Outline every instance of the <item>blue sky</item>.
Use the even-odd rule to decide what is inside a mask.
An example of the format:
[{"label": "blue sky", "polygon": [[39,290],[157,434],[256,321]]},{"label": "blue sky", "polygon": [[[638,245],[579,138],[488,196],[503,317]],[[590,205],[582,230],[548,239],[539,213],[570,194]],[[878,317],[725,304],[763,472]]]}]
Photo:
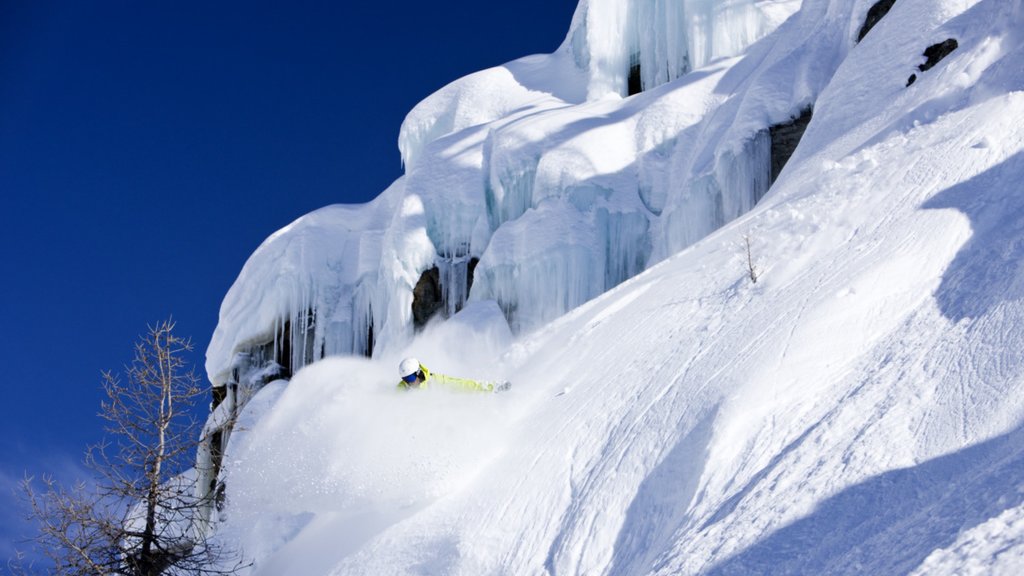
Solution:
[{"label": "blue sky", "polygon": [[[460,76],[522,56],[555,50],[568,30],[577,0],[521,0],[511,3],[452,0],[445,2],[175,2],[6,0],[0,3],[0,242],[3,270],[0,282],[0,360],[4,369],[4,399],[0,421],[0,507],[12,511],[10,487],[26,473],[73,476],[85,446],[102,438],[99,410],[101,370],[117,370],[130,360],[131,345],[147,326],[173,314],[180,334],[192,336],[196,347],[193,361],[200,373],[221,300],[250,253],[270,234],[301,215],[328,204],[368,202],[402,173],[396,138],[403,117],[420,99]],[[8,556],[19,525],[1,517],[0,556]]]}]

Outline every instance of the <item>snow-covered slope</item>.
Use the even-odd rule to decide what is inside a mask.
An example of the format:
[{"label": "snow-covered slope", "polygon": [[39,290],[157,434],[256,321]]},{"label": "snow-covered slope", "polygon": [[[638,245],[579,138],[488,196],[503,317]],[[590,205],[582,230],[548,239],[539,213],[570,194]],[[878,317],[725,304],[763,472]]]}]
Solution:
[{"label": "snow-covered slope", "polygon": [[[622,200],[627,181],[694,182],[669,176],[699,161],[743,153],[726,145],[746,140],[709,133],[767,126],[813,99],[815,116],[789,164],[763,201],[673,256],[678,222],[663,215],[695,206],[665,196],[662,215],[646,221],[665,259],[553,322],[538,312],[535,329],[511,344],[490,285],[454,322],[428,328],[407,347],[376,359],[328,358],[265,388],[248,405],[224,459],[228,501],[217,536],[240,544],[256,562],[252,574],[1018,574],[1024,567],[1024,225],[1024,7],[1020,0],[901,0],[860,44],[853,43],[871,2],[806,0],[800,10],[738,58],[716,61],[630,99],[589,100],[562,111],[563,128],[600,123],[561,153],[551,144],[553,115],[533,137],[530,122],[519,123],[508,142],[494,134],[459,133],[486,142],[491,169],[511,141],[547,140],[534,183],[562,169],[567,178],[614,180],[605,198],[571,211],[563,204],[532,203],[511,225],[496,228],[487,245],[510,245],[480,259],[485,282],[493,282],[503,263],[513,267],[543,227],[522,221],[531,217],[565,229]],[[496,395],[399,394],[395,389],[394,355],[407,350],[441,373],[511,378],[513,391]],[[571,152],[595,148],[575,158],[600,158],[601,143],[643,132],[637,126],[669,126],[663,163],[634,171],[573,163]],[[459,176],[431,165],[431,146],[442,147],[442,137],[425,146],[402,185],[408,188]],[[952,37],[959,47],[934,67],[920,72],[924,49]],[[751,283],[745,237],[759,276]],[[582,233],[565,241],[592,242]]]}]

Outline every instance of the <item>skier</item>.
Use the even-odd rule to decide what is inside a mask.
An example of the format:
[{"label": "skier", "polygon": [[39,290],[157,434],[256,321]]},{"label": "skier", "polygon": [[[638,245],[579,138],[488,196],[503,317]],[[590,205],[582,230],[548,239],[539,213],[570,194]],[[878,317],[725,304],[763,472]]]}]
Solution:
[{"label": "skier", "polygon": [[497,392],[509,390],[511,386],[511,382],[505,381],[500,383],[488,382],[479,382],[472,380],[453,377],[431,372],[415,358],[406,358],[399,364],[399,371],[402,379],[398,384],[398,388],[404,390],[415,389],[427,389],[431,384],[456,391]]}]

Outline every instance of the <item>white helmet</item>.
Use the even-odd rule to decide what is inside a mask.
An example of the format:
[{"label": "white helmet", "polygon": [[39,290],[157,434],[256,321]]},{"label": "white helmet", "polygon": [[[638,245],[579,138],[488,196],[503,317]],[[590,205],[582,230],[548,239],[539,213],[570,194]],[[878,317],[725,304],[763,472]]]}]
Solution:
[{"label": "white helmet", "polygon": [[420,371],[420,362],[415,358],[410,357],[401,361],[399,368],[400,376],[404,378]]}]

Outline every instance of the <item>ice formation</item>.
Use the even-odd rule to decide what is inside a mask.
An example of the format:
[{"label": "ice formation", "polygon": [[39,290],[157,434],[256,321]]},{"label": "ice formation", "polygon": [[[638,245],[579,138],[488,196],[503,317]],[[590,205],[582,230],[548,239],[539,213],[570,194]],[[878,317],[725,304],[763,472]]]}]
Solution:
[{"label": "ice formation", "polygon": [[[629,0],[582,0],[565,41],[554,54],[528,57],[459,79],[422,101],[408,114],[398,138],[407,174],[368,206],[332,206],[305,217],[269,238],[252,256],[223,303],[220,322],[207,355],[207,370],[215,386],[246,379],[245,373],[277,363],[285,375],[318,358],[334,354],[387,354],[404,346],[413,334],[412,306],[415,287],[426,270],[437,267],[442,291],[442,316],[450,317],[469,301],[493,300],[503,309],[514,332],[530,331],[617,285],[749,209],[768,189],[766,127],[814,98],[813,90],[756,103],[746,97],[771,60],[799,57],[799,47],[767,52],[746,81],[735,81],[728,60],[774,28],[797,7],[795,2],[687,0],[683,2],[636,2]],[[626,99],[631,76],[645,92]]]}]

